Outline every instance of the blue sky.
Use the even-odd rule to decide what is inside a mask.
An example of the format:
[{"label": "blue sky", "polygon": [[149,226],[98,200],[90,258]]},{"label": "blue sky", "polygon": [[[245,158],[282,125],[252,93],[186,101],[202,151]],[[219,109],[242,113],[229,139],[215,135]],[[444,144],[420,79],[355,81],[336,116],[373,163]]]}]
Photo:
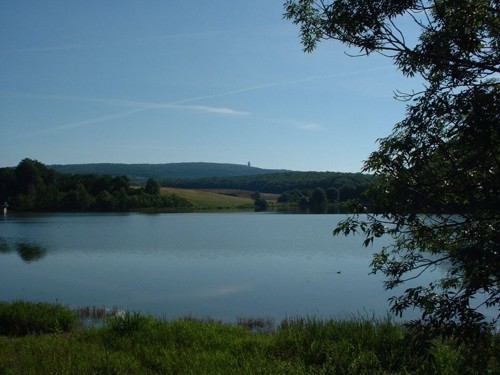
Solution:
[{"label": "blue sky", "polygon": [[390,60],[377,56],[354,58],[346,56],[346,47],[334,42],[323,42],[313,54],[303,53],[297,26],[282,18],[282,0],[189,1],[181,0],[146,1],[4,1],[0,6],[0,129],[3,141],[0,150],[0,166],[14,166],[27,157],[49,164],[92,163],[98,162],[135,163],[211,162],[245,164],[250,161],[252,166],[298,170],[358,172],[370,152],[376,150],[376,139],[388,135],[394,124],[404,117],[405,104],[392,99],[394,91],[420,88],[394,68]]}]

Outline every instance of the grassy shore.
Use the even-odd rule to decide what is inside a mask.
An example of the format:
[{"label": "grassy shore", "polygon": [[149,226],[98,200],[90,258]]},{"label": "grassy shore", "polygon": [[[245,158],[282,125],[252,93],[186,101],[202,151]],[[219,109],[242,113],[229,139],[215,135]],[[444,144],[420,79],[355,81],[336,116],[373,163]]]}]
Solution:
[{"label": "grassy shore", "polygon": [[[353,319],[348,321],[320,320],[301,318],[285,320],[276,325],[261,319],[241,319],[235,324],[189,318],[170,321],[132,313],[118,314],[107,318],[102,325],[81,327],[77,313],[59,305],[18,302],[0,304],[0,374],[393,374],[500,374],[500,338],[494,334],[489,341],[481,346],[453,346],[453,340],[446,341],[436,340],[427,344],[418,341],[400,325],[387,321]],[[99,309],[86,309],[87,313],[100,315]]]}]

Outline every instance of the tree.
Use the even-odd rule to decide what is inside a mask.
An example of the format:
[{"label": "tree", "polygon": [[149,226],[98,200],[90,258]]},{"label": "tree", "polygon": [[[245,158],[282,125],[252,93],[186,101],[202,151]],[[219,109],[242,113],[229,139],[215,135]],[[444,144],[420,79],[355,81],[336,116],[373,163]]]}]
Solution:
[{"label": "tree", "polygon": [[119,191],[123,188],[127,191],[129,188],[130,183],[129,182],[129,178],[126,176],[118,176],[113,178],[110,184],[111,185],[110,187],[111,191]]},{"label": "tree", "polygon": [[155,195],[159,195],[160,193],[161,187],[159,183],[155,180],[151,178],[147,180],[145,187],[145,192],[149,194]]},{"label": "tree", "polygon": [[253,198],[254,200],[255,211],[265,211],[268,209],[269,205],[267,201],[261,197],[261,194],[258,190],[251,195],[252,200]]},{"label": "tree", "polygon": [[[334,234],[362,233],[366,247],[380,236],[392,236],[392,244],[384,247],[375,255],[371,264],[373,272],[381,272],[386,276],[385,287],[391,289],[439,266],[446,270],[441,278],[428,285],[412,287],[390,300],[392,312],[401,315],[405,309],[416,307],[422,311],[421,318],[411,324],[432,335],[452,335],[461,340],[475,340],[490,327],[481,308],[499,309],[500,299],[500,92],[498,77],[500,70],[500,13],[498,0],[336,0],[332,1],[290,0],[285,3],[285,17],[299,24],[304,50],[310,53],[321,39],[333,39],[358,50],[361,55],[378,53],[389,58],[405,76],[421,76],[426,82],[423,92],[397,93],[396,98],[407,102],[406,118],[395,125],[392,134],[379,140],[379,149],[371,154],[364,165],[364,172],[371,172],[378,178],[368,194],[374,204],[373,213],[367,214],[360,205],[356,213],[335,228]],[[410,45],[406,27],[410,21],[421,31],[418,40]],[[496,323],[500,315],[496,315],[491,323]]]},{"label": "tree", "polygon": [[114,201],[113,197],[107,190],[103,190],[97,195],[96,200],[96,207],[98,210],[109,211],[113,209],[114,207]]},{"label": "tree", "polygon": [[277,201],[280,203],[298,203],[303,196],[303,194],[300,190],[296,189],[286,191],[280,195]]},{"label": "tree", "polygon": [[309,202],[310,207],[314,213],[322,213],[326,211],[327,205],[327,196],[325,190],[319,187],[316,188],[311,191],[311,196]]},{"label": "tree", "polygon": [[14,170],[15,176],[15,190],[18,194],[16,201],[16,208],[25,210],[40,209],[45,209],[53,199],[53,189],[48,188],[55,183],[55,171],[48,168],[43,164],[37,161],[26,158],[22,160]]},{"label": "tree", "polygon": [[339,189],[334,187],[329,187],[326,191],[328,202],[333,202],[331,203],[338,202],[339,202],[340,198]]}]

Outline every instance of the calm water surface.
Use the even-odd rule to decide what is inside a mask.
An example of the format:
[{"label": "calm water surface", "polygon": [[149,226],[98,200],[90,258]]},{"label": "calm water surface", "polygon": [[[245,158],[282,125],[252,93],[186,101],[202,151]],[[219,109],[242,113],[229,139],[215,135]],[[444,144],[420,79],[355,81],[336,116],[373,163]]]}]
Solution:
[{"label": "calm water surface", "polygon": [[232,321],[239,317],[269,317],[277,320],[298,315],[325,317],[344,317],[360,314],[364,316],[385,316],[388,310],[387,295],[381,284],[382,277],[369,275],[369,263],[374,249],[361,247],[361,237],[332,237],[332,229],[345,215],[301,215],[264,213],[170,214],[78,214],[8,215],[0,220],[0,300],[24,300],[58,302],[72,306],[97,305],[139,311],[169,318],[191,315]]}]

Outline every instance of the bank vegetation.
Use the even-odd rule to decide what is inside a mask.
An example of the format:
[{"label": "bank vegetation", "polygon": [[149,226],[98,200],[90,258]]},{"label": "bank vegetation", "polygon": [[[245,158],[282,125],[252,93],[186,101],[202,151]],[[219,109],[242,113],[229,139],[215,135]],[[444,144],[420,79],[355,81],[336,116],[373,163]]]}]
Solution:
[{"label": "bank vegetation", "polygon": [[[169,321],[139,314],[116,311],[109,315],[100,307],[74,310],[55,304],[18,302],[0,303],[0,374],[238,374],[459,374],[500,374],[500,336],[492,332],[474,345],[457,344],[454,339],[422,341],[418,334],[388,319],[380,320],[353,318],[349,320],[322,320],[303,317],[289,318],[277,324],[268,319],[240,318],[234,323],[224,323],[210,319],[198,319],[190,317]],[[104,319],[98,324],[88,324],[88,318]]]}]

